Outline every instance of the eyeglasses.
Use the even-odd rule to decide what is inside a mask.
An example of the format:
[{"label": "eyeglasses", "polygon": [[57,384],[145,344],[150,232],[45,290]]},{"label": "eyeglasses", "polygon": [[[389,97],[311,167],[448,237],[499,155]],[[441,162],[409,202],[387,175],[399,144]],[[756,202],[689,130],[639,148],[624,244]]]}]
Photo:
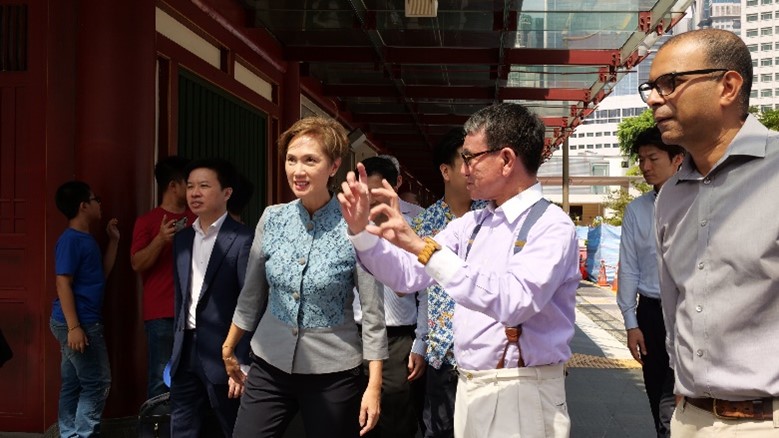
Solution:
[{"label": "eyeglasses", "polygon": [[708,69],[703,69],[680,72],[674,72],[665,74],[660,76],[653,81],[643,83],[638,87],[638,91],[642,99],[646,104],[653,89],[656,90],[659,95],[663,97],[670,95],[675,91],[677,77],[682,76],[698,74],[708,74],[718,72],[726,72],[730,69],[718,68],[712,68]]},{"label": "eyeglasses", "polygon": [[97,196],[93,196],[88,199],[89,202],[95,201],[96,202],[99,204],[101,204],[101,198]]},{"label": "eyeglasses", "polygon": [[464,152],[460,153],[464,163],[466,166],[470,166],[472,160],[478,157],[486,154],[491,153],[499,152],[500,150],[501,149],[496,149],[494,150],[487,150],[480,152],[472,154],[467,152]]}]

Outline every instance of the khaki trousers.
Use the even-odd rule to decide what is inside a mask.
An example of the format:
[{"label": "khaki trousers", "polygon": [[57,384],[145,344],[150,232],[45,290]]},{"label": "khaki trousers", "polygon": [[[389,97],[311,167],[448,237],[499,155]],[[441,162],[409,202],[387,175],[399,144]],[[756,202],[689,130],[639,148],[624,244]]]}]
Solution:
[{"label": "khaki trousers", "polygon": [[563,364],[543,366],[476,371],[460,369],[455,402],[454,423],[454,438],[568,438],[570,433],[570,420],[567,410],[565,393]]},{"label": "khaki trousers", "polygon": [[677,407],[671,421],[671,437],[676,438],[702,438],[706,437],[727,438],[739,437],[752,438],[774,438],[779,437],[779,399],[774,399],[773,406],[773,421],[767,420],[763,421],[747,420],[723,419],[715,417],[713,413],[706,411],[682,401]]}]

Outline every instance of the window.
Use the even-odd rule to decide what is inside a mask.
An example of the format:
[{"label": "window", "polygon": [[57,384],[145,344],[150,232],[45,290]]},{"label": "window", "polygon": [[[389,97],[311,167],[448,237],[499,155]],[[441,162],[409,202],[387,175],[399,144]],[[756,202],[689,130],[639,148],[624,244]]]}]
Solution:
[{"label": "window", "polygon": [[769,36],[773,34],[773,28],[769,27],[765,27],[760,29],[760,35],[763,36]]},{"label": "window", "polygon": [[772,105],[762,105],[760,109],[762,111],[760,112],[764,112],[771,111],[773,109]]},{"label": "window", "polygon": [[758,45],[756,44],[749,44],[751,45],[747,45],[749,52],[754,53],[758,51]]},{"label": "window", "polygon": [[763,97],[772,97],[773,94],[771,89],[763,89],[762,91],[761,89],[760,96]]},{"label": "window", "polygon": [[746,32],[746,36],[749,37],[757,37],[758,35],[758,30],[756,29],[748,29]]},{"label": "window", "polygon": [[769,5],[773,3],[773,0],[761,0],[761,4],[764,5]]},{"label": "window", "polygon": [[750,98],[757,98],[757,90],[753,90],[755,89],[751,90],[750,94]]},{"label": "window", "polygon": [[746,22],[756,22],[758,19],[758,14],[756,13],[752,13],[754,14],[747,14],[746,17]]},{"label": "window", "polygon": [[771,58],[764,58],[760,60],[760,65],[763,66],[772,66],[773,64],[773,59]]},{"label": "window", "polygon": [[633,108],[624,108],[626,109],[622,109],[622,117],[631,117],[634,115],[633,110]]},{"label": "window", "polygon": [[596,111],[596,118],[600,119],[601,118],[606,118],[607,111],[605,110],[600,110]]},{"label": "window", "polygon": [[595,137],[600,137],[604,134],[601,132],[596,132],[595,135]]},{"label": "window", "polygon": [[[753,59],[752,62],[753,67],[757,67],[758,65],[758,61],[757,59]],[[587,120],[584,121],[587,122]]]},{"label": "window", "polygon": [[774,79],[775,81],[779,81],[779,73],[775,73],[774,75]]},{"label": "window", "polygon": [[[772,79],[772,75],[770,74],[761,74],[760,77],[760,81],[765,82],[770,82]],[[754,78],[757,79],[757,77]]]},{"label": "window", "polygon": [[746,6],[756,6],[758,1],[759,0],[747,0],[746,2]]},{"label": "window", "polygon": [[[592,176],[609,176],[609,165],[607,164],[597,163],[599,164],[592,164],[591,170]],[[592,193],[597,194],[602,194],[606,193],[608,187],[604,186],[592,186]]]},{"label": "window", "polygon": [[603,148],[603,144],[596,144],[595,147],[595,149],[601,149]]},{"label": "window", "polygon": [[613,110],[608,110],[608,116],[609,118],[620,117],[620,111],[619,109],[615,109]]},{"label": "window", "polygon": [[587,144],[586,147],[588,149],[592,149],[594,148],[593,144]]},{"label": "window", "polygon": [[772,20],[773,18],[773,13],[771,12],[764,12],[760,14],[760,19],[763,20]]},{"label": "window", "polygon": [[589,137],[593,137],[595,135],[591,132],[589,132],[585,134],[587,135],[585,136]]},{"label": "window", "polygon": [[763,51],[769,51],[773,50],[773,43],[762,43],[760,46],[760,50]]}]

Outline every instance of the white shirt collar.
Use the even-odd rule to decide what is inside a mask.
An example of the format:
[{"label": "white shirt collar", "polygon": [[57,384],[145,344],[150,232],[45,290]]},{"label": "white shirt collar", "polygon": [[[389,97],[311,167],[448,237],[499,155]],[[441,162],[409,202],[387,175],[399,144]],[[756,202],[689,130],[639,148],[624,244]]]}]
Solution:
[{"label": "white shirt collar", "polygon": [[543,192],[540,182],[537,183],[514,196],[494,210],[502,210],[509,222],[513,222],[526,210],[543,197]]},{"label": "white shirt collar", "polygon": [[193,222],[192,226],[194,230],[198,233],[202,235],[207,236],[214,232],[218,232],[226,219],[228,212],[226,212],[221,216],[209,226],[207,232],[203,230],[201,226],[199,217]]}]

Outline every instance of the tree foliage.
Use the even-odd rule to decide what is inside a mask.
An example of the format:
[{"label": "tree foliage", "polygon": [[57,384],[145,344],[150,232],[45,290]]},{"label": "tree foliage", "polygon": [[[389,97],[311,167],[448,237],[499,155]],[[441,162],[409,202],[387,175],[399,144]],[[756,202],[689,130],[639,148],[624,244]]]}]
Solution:
[{"label": "tree foliage", "polygon": [[622,153],[633,161],[637,158],[631,152],[631,148],[639,134],[646,129],[655,125],[654,119],[650,109],[646,109],[644,112],[637,116],[627,118],[618,124],[617,136],[619,141],[619,146]]},{"label": "tree foliage", "polygon": [[610,192],[604,205],[607,208],[613,211],[612,215],[603,219],[604,222],[615,226],[621,226],[625,211],[627,206],[633,199],[627,190],[618,189]]},{"label": "tree foliage", "polygon": [[775,109],[758,113],[757,117],[760,122],[769,129],[779,131],[779,109]]}]

